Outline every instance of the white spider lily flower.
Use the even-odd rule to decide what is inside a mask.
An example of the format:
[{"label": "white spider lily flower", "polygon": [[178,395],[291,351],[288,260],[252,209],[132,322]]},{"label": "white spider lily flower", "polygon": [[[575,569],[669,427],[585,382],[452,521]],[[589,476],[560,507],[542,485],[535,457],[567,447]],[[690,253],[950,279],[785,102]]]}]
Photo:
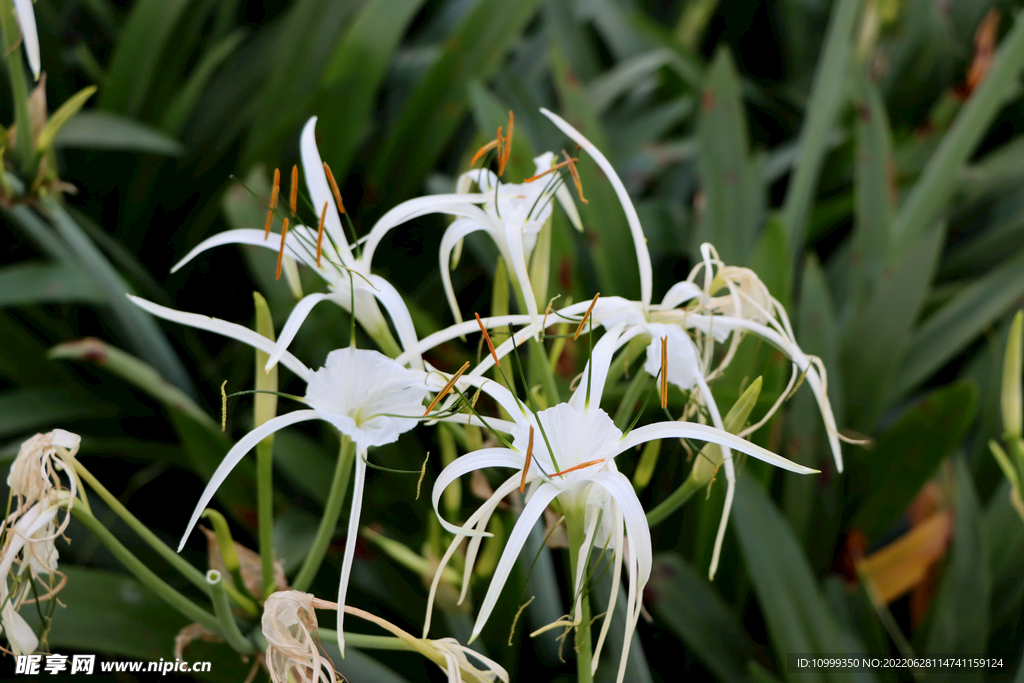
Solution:
[{"label": "white spider lily flower", "polygon": [[[305,401],[311,408],[291,412],[271,419],[249,433],[230,449],[212,476],[194,511],[179,545],[181,550],[203,511],[233,468],[264,438],[283,428],[305,421],[322,420],[330,423],[354,442],[356,450],[353,494],[340,582],[338,603],[344,605],[357,537],[366,467],[366,453],[369,448],[392,443],[416,425],[430,387],[428,374],[411,370],[376,351],[348,348],[330,352],[323,368],[313,372],[287,351],[282,351],[281,362],[307,383]],[[176,311],[130,295],[133,302],[158,317],[220,334],[247,344],[265,352],[273,350],[274,342],[243,326],[210,317]],[[338,611],[339,647],[344,654],[342,623],[344,611]]]},{"label": "white spider lily flower", "polygon": [[290,590],[276,592],[267,598],[262,617],[262,632],[267,642],[265,661],[272,683],[289,683],[293,681],[304,681],[310,683],[333,683],[338,679],[332,662],[321,650],[316,633],[318,625],[313,605],[314,595],[302,592]]},{"label": "white spider lily flower", "polygon": [[[579,595],[587,567],[585,560],[595,542],[612,544],[614,562],[620,562],[628,548],[629,584],[626,632],[618,679],[623,679],[628,648],[640,611],[642,591],[650,575],[652,560],[650,530],[642,507],[630,482],[614,468],[614,457],[650,440],[666,438],[692,438],[730,447],[785,469],[801,473],[815,472],[717,428],[688,422],[661,422],[622,434],[605,411],[599,407],[614,350],[643,331],[637,326],[627,331],[621,322],[597,342],[579,385],[569,400],[535,414],[523,409],[508,411],[515,421],[508,429],[513,438],[512,448],[485,448],[458,458],[441,472],[433,488],[432,501],[441,524],[456,536],[440,564],[428,602],[425,634],[429,628],[432,599],[441,572],[464,536],[475,540],[488,534],[483,531],[499,500],[517,487],[532,486],[524,509],[510,534],[479,610],[473,631],[474,639],[486,622],[534,524],[556,498],[566,514],[583,514],[587,538],[580,551],[574,595]],[[441,517],[438,505],[444,489],[465,474],[491,466],[517,470],[460,528]],[[508,391],[492,382],[481,385],[484,391],[505,403]],[[534,333],[529,325],[516,333],[519,343]],[[618,585],[614,584],[606,619],[612,614]],[[476,369],[488,363],[486,358]],[[595,669],[599,652],[594,657]]]},{"label": "white spider lily flower", "polygon": [[35,80],[38,81],[41,69],[40,47],[35,17],[33,0],[14,0],[14,6],[20,29],[29,65]]}]

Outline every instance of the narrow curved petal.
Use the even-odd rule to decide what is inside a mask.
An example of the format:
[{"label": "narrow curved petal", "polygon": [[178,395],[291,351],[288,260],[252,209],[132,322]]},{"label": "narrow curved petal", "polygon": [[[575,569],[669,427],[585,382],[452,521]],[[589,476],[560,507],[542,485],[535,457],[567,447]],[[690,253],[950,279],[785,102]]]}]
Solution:
[{"label": "narrow curved petal", "polygon": [[[159,305],[129,294],[128,298],[134,303],[155,316],[192,327],[216,333],[239,341],[269,354],[276,352],[274,341],[244,326],[203,315],[178,311]],[[286,351],[281,354],[280,362],[306,382],[312,373],[309,369],[291,354]]]},{"label": "narrow curved petal", "polygon": [[357,453],[353,483],[353,491],[341,574],[338,593],[337,628],[338,645],[343,657],[345,648],[343,625],[345,600],[353,562],[358,533],[366,470],[365,452]]},{"label": "narrow curved petal", "polygon": [[673,285],[666,293],[660,305],[661,308],[666,310],[673,309],[685,302],[701,296],[703,292],[695,283],[684,280]]},{"label": "narrow curved petal", "polygon": [[[515,420],[521,417],[527,418],[524,407],[512,392],[492,379],[467,374],[460,378],[459,383],[478,387],[493,399]],[[491,419],[487,418],[489,424]]]},{"label": "narrow curved petal", "polygon": [[729,447],[786,470],[802,474],[816,473],[818,470],[794,463],[759,446],[727,432],[705,425],[688,422],[660,422],[635,429],[623,438],[616,447],[617,453],[621,453],[640,444],[656,439],[675,438],[689,438]]},{"label": "narrow curved petal", "polygon": [[29,65],[35,80],[38,81],[41,70],[41,63],[39,42],[33,4],[33,0],[14,0],[15,10],[20,27]]},{"label": "narrow curved petal", "polygon": [[613,500],[613,506],[612,514],[615,515],[613,526],[613,568],[610,594],[606,611],[599,636],[594,649],[592,664],[592,675],[596,672],[605,640],[606,640],[615,611],[621,581],[622,553],[624,526],[621,514]]},{"label": "narrow curved petal", "polygon": [[213,474],[198,502],[177,549],[180,552],[203,512],[220,486],[234,468],[252,448],[269,435],[288,426],[301,422],[319,419],[318,413],[313,410],[300,410],[273,418],[250,432],[231,448]]},{"label": "narrow curved petal", "polygon": [[[709,578],[713,579],[717,569],[726,528],[730,514],[735,491],[735,469],[731,449],[725,445],[721,447],[726,473],[727,489],[725,502],[722,515],[717,533],[709,570]],[[710,389],[702,376],[698,375],[696,379],[701,393],[701,400],[710,414],[712,423],[716,428],[724,431],[724,425],[718,408]]]},{"label": "narrow curved petal", "polygon": [[[204,240],[172,267],[170,272],[174,273],[200,254],[215,247],[231,244],[242,244],[266,248],[276,252],[280,250],[280,233],[272,233],[265,239],[263,230],[247,229],[235,229],[216,234]],[[306,258],[304,250],[293,233],[302,226],[298,226],[290,230],[286,240],[286,246],[291,254],[306,265],[310,265]],[[315,257],[312,264],[315,266]]]},{"label": "narrow curved petal", "polygon": [[555,125],[589,154],[605,174],[613,187],[625,213],[631,231],[636,252],[641,283],[641,300],[645,308],[651,304],[653,284],[653,275],[650,257],[642,227],[638,215],[626,189],[614,168],[603,154],[576,129],[560,117],[544,108],[540,108],[541,113],[551,120]]},{"label": "narrow curved petal", "polygon": [[615,501],[621,512],[627,536],[633,544],[636,551],[635,558],[639,572],[639,582],[638,589],[642,591],[650,576],[653,559],[653,552],[649,526],[642,506],[629,480],[622,473],[605,471],[594,474],[590,479],[596,484],[604,488]]},{"label": "narrow curved petal", "polygon": [[314,306],[322,301],[334,298],[332,294],[314,293],[300,299],[291,312],[276,342],[276,350],[269,357],[264,369],[268,372],[275,366],[285,352]]},{"label": "narrow curved petal", "polygon": [[549,504],[564,491],[550,484],[542,484],[527,503],[509,536],[488,588],[485,598],[481,604],[471,637],[470,642],[478,636],[493,609],[516,560],[533,527]]},{"label": "narrow curved petal", "polygon": [[[435,333],[429,335],[419,342],[415,351],[420,354],[424,353],[444,343],[475,332],[479,332],[479,324],[474,320],[453,325]],[[487,329],[502,328],[506,327],[510,324],[518,326],[527,324],[531,321],[527,315],[505,315],[480,319]],[[413,351],[406,351],[395,360],[401,364],[407,363]]]},{"label": "narrow curved petal", "polygon": [[[465,527],[472,527],[485,516],[489,517],[503,498],[519,487],[520,476],[516,473],[500,485],[494,492],[489,499],[482,504],[470,517],[466,522]],[[465,536],[460,534],[456,534],[443,557],[441,558],[429,591],[427,607],[424,623],[423,638],[427,638],[431,624],[433,604],[443,571]]]},{"label": "narrow curved petal", "polygon": [[441,515],[438,505],[442,494],[446,487],[460,477],[470,472],[488,467],[504,467],[518,469],[523,466],[524,456],[518,452],[505,448],[487,448],[460,457],[446,467],[435,482],[432,494],[432,501],[435,512],[442,526],[451,533],[464,536],[491,535],[485,532],[478,533],[464,526],[462,527],[447,522]]},{"label": "narrow curved petal", "polygon": [[555,194],[556,198],[559,202],[568,216],[572,224],[578,232],[583,232],[583,227],[581,218],[570,191],[566,185],[563,183],[558,185]]},{"label": "narrow curved petal", "polygon": [[464,237],[476,231],[490,231],[486,225],[472,219],[460,218],[453,222],[446,230],[441,242],[439,253],[440,272],[446,296],[456,324],[463,323],[461,314],[451,281],[451,267],[450,263],[452,251],[459,245]]},{"label": "narrow curved petal", "polygon": [[584,597],[582,587],[589,567],[588,558],[590,557],[599,517],[595,515],[585,530],[584,540],[577,552],[576,569],[573,586],[573,595],[576,603],[572,620],[574,624],[580,624],[582,620],[582,601],[589,598]]},{"label": "narrow curved petal", "polygon": [[[369,275],[368,279],[373,288],[372,293],[387,311],[396,330],[403,350],[414,349],[418,348],[418,339],[409,310],[398,291],[385,279],[376,275]],[[422,357],[416,353],[412,353],[408,361],[414,369],[423,369]]]},{"label": "narrow curved petal", "polygon": [[317,117],[310,118],[304,126],[300,139],[300,151],[304,175],[312,203],[318,216],[321,214],[324,203],[328,205],[324,227],[340,251],[339,255],[345,266],[352,267],[354,263],[350,247],[341,223],[340,215],[327,179],[322,160],[316,144],[315,129]]},{"label": "narrow curved petal", "polygon": [[630,339],[643,331],[636,327],[632,328],[624,335],[625,323],[619,323],[605,334],[593,347],[590,360],[584,370],[579,384],[568,403],[577,410],[584,410],[586,406],[589,386],[589,404],[599,409],[611,362],[615,351]]},{"label": "narrow curved petal", "polygon": [[388,211],[374,224],[365,242],[362,258],[368,270],[372,263],[372,259],[377,247],[385,235],[392,229],[405,222],[421,216],[433,213],[441,213],[460,217],[471,218],[483,223],[488,221],[486,213],[476,205],[493,200],[493,196],[486,194],[443,194],[426,196],[405,201]]},{"label": "narrow curved petal", "polygon": [[526,305],[528,314],[532,323],[538,325],[538,309],[535,295],[529,277],[528,267],[522,233],[522,226],[505,223],[505,239],[507,246],[510,263]]},{"label": "narrow curved petal", "polygon": [[642,594],[638,591],[637,578],[637,563],[635,559],[637,555],[635,545],[632,539],[627,539],[627,544],[629,548],[629,558],[627,558],[627,564],[629,576],[629,585],[627,593],[627,611],[623,642],[623,649],[620,657],[616,683],[624,683],[624,678],[632,637],[642,606]]}]

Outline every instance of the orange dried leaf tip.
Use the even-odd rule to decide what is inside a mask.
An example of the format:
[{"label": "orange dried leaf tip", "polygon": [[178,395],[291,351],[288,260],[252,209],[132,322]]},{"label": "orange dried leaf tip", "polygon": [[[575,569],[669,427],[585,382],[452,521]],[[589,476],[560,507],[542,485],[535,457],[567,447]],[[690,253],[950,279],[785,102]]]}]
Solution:
[{"label": "orange dried leaf tip", "polygon": [[281,237],[281,243],[277,261],[277,263],[275,279],[279,279],[281,274],[282,262],[285,248],[287,231],[288,231],[289,219],[285,218],[283,222]]},{"label": "orange dried leaf tip", "polygon": [[557,472],[551,475],[551,477],[560,476],[588,467],[605,462],[604,458],[595,460],[585,462],[578,465],[559,472]]},{"label": "orange dried leaf tip", "polygon": [[324,161],[323,165],[325,172],[331,187],[332,193],[335,199],[338,209],[341,214],[345,214],[345,210],[339,188],[337,184],[334,176],[328,164]]},{"label": "orange dried leaf tip", "polygon": [[667,366],[668,362],[667,357],[667,349],[668,337],[666,336],[661,339],[662,344],[661,349],[661,362],[660,385],[661,406],[663,409],[667,407],[668,391]]},{"label": "orange dried leaf tip", "polygon": [[320,219],[318,227],[317,247],[316,256],[317,267],[320,267],[321,259],[323,235],[324,235],[326,213],[327,213],[329,202],[325,202]]},{"label": "orange dried leaf tip", "polygon": [[265,234],[264,239],[268,240],[270,229],[272,225],[274,213],[278,199],[280,187],[280,170],[276,168],[274,172],[274,177],[271,197],[265,225]]},{"label": "orange dried leaf tip", "polygon": [[471,160],[471,166],[475,165],[478,160],[488,152],[496,147],[498,143],[497,140],[491,140],[480,148],[475,154]]},{"label": "orange dried leaf tip", "polygon": [[290,207],[292,215],[296,215],[297,209],[298,181],[298,170],[297,165],[293,165],[291,176],[290,199]]},{"label": "orange dried leaf tip", "polygon": [[455,373],[449,381],[435,397],[428,406],[423,416],[426,417],[433,409],[450,391],[460,377],[468,368],[470,364],[467,360],[462,367]]},{"label": "orange dried leaf tip", "polygon": [[592,301],[580,323],[573,337],[574,341],[577,340],[590,316],[600,295],[599,291]]},{"label": "orange dried leaf tip", "polygon": [[534,427],[530,425],[528,446],[526,456],[524,467],[522,473],[520,488],[520,493],[524,493],[527,475],[531,463],[534,440]]},{"label": "orange dried leaf tip", "polygon": [[575,165],[575,159],[571,158],[565,150],[563,150],[563,154],[565,157],[581,202],[586,203],[590,202],[583,196],[582,189],[582,183],[577,169]]},{"label": "orange dried leaf tip", "polygon": [[478,313],[474,313],[479,326],[481,330],[495,364],[497,368],[501,366],[493,344],[488,332],[481,319]]}]

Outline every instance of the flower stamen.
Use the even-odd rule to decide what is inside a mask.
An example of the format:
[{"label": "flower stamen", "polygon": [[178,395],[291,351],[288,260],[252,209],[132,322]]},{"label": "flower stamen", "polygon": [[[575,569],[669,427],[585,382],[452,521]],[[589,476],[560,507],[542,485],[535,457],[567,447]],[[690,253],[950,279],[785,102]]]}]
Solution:
[{"label": "flower stamen", "polygon": [[475,165],[478,160],[488,152],[494,149],[498,146],[498,140],[494,139],[485,144],[476,152],[471,160],[471,166]]},{"label": "flower stamen", "polygon": [[290,207],[292,215],[295,216],[297,212],[298,182],[298,170],[297,165],[293,165],[291,176],[290,199]]},{"label": "flower stamen", "polygon": [[573,337],[573,341],[577,340],[583,329],[593,310],[600,295],[599,291],[593,299],[584,316],[581,320]]},{"label": "flower stamen", "polygon": [[433,409],[452,389],[457,381],[470,365],[470,361],[466,361],[462,367],[457,371],[443,388],[435,397],[431,402],[422,416],[426,417]]},{"label": "flower stamen", "polygon": [[342,214],[346,213],[343,203],[339,188],[337,184],[334,176],[327,162],[323,163],[325,172],[331,187],[332,193],[336,201],[339,212]]},{"label": "flower stamen", "polygon": [[502,176],[510,156],[513,132],[514,124],[514,117],[511,109],[509,112],[508,128],[507,133],[504,139],[503,152],[500,156],[499,165],[499,169],[498,176]]},{"label": "flower stamen", "polygon": [[495,348],[489,334],[478,313],[474,313],[481,330],[495,364],[495,366],[500,368],[500,362],[496,354]]},{"label": "flower stamen", "polygon": [[556,164],[547,170],[533,176],[523,181],[525,183],[531,183],[549,174],[566,167],[571,163],[578,161],[578,158],[573,158]]},{"label": "flower stamen", "polygon": [[589,461],[588,461],[559,472],[553,473],[550,477],[560,476],[588,467],[605,462],[605,458]]},{"label": "flower stamen", "polygon": [[575,185],[580,201],[584,203],[589,203],[589,201],[583,196],[581,179],[575,164],[576,159],[571,158],[564,149],[562,151],[567,161],[567,164]]},{"label": "flower stamen", "polygon": [[318,227],[317,247],[316,256],[317,267],[321,266],[322,243],[324,234],[326,214],[328,207],[328,202],[325,201]]},{"label": "flower stamen", "polygon": [[525,462],[522,474],[520,488],[520,493],[524,493],[527,475],[531,463],[534,440],[534,428],[531,424],[529,431],[529,438]]},{"label": "flower stamen", "polygon": [[668,337],[666,336],[661,338],[661,359],[660,386],[661,406],[663,409],[667,407],[668,397],[668,388],[667,367],[668,363],[667,350]]},{"label": "flower stamen", "polygon": [[277,167],[274,172],[274,177],[271,197],[265,225],[265,241],[268,239],[273,220],[274,213],[278,199],[280,187],[280,171]]},{"label": "flower stamen", "polygon": [[288,232],[289,219],[285,218],[283,222],[281,237],[281,244],[278,256],[275,279],[279,281],[281,273],[282,262],[285,249],[287,230]]}]

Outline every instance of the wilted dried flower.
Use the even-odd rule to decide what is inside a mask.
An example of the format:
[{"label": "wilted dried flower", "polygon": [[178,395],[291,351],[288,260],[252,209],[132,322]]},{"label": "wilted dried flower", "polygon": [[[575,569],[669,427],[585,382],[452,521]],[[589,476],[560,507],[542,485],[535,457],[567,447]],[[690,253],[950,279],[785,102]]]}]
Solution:
[{"label": "wilted dried flower", "polygon": [[272,594],[265,602],[262,620],[262,630],[268,644],[266,655],[266,665],[273,683],[289,683],[289,672],[295,681],[333,683],[337,678],[333,663],[322,651],[316,633],[318,625],[313,606],[314,595],[297,591],[280,591]]}]

